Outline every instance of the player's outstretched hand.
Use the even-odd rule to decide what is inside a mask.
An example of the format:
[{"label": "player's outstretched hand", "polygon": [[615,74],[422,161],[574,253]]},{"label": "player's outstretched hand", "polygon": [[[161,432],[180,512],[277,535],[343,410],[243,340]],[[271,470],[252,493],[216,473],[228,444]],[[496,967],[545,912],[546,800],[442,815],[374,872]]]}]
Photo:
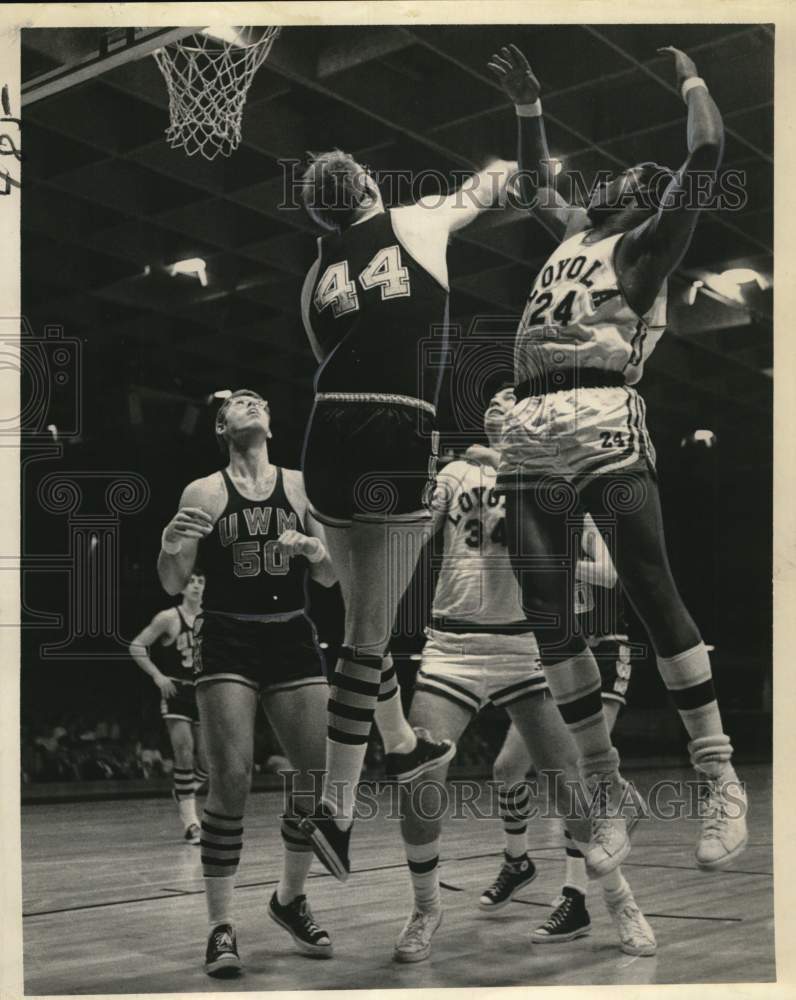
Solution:
[{"label": "player's outstretched hand", "polygon": [[182,507],[167,526],[164,533],[165,540],[171,543],[176,543],[186,538],[200,539],[210,534],[213,528],[212,518],[203,509],[192,507]]},{"label": "player's outstretched hand", "polygon": [[694,62],[686,53],[672,46],[667,46],[657,49],[659,54],[670,53],[673,57],[675,70],[677,77],[677,86],[680,90],[684,81],[689,78],[698,76],[698,71]]},{"label": "player's outstretched hand", "polygon": [[532,70],[526,58],[516,45],[511,44],[501,48],[499,53],[494,53],[487,65],[497,79],[509,99],[515,104],[533,104],[540,96],[540,85]]}]

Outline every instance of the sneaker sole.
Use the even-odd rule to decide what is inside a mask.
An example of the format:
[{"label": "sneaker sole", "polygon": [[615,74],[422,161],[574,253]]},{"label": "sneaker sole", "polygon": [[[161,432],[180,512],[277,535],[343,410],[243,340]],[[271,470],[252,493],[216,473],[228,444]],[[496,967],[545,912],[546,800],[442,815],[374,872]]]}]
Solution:
[{"label": "sneaker sole", "polygon": [[591,923],[575,931],[560,935],[545,935],[537,936],[536,932],[531,932],[530,937],[532,943],[539,944],[548,944],[567,943],[581,937],[589,935],[591,928]]},{"label": "sneaker sole", "polygon": [[232,956],[226,958],[220,959],[216,962],[205,965],[205,970],[208,975],[217,978],[234,978],[240,975],[242,968],[242,964],[239,958]]},{"label": "sneaker sole", "polygon": [[655,955],[657,952],[657,944],[645,946],[644,948],[636,947],[620,943],[620,947],[623,953],[638,957],[649,957]]},{"label": "sneaker sole", "polygon": [[532,883],[538,877],[538,868],[529,878],[515,887],[506,899],[497,903],[483,903],[480,899],[478,906],[481,911],[488,913],[499,911],[509,904],[517,893]]},{"label": "sneaker sole", "polygon": [[[428,959],[431,954],[431,941],[428,945],[422,952],[406,953],[401,953],[396,946],[393,955],[394,961],[399,963],[406,964],[419,962]],[[437,931],[441,924],[443,916],[441,911],[437,924],[432,932],[432,936]]]},{"label": "sneaker sole", "polygon": [[306,956],[323,959],[333,957],[333,947],[330,942],[328,946],[314,945],[299,938],[290,926],[287,924],[269,907],[268,912],[269,917],[278,925],[290,934],[299,951]]},{"label": "sneaker sole", "polygon": [[318,827],[308,818],[303,818],[298,824],[300,830],[311,842],[317,857],[330,873],[341,882],[347,881],[350,874],[341,861],[339,857]]},{"label": "sneaker sole", "polygon": [[401,784],[409,783],[418,777],[427,772],[450,762],[456,754],[457,746],[454,744],[441,756],[425,762],[419,765],[410,771],[402,772],[386,776],[391,780]]},{"label": "sneaker sole", "polygon": [[697,860],[697,865],[701,870],[710,871],[721,870],[729,865],[745,851],[748,845],[748,833],[743,841],[732,851],[715,861],[703,863]]}]

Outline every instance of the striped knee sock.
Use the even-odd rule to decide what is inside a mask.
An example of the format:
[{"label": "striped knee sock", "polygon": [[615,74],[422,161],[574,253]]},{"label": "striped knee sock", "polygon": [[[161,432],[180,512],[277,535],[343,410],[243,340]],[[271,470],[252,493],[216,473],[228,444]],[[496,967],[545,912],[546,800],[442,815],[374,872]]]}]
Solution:
[{"label": "striped knee sock", "polygon": [[381,683],[382,656],[358,654],[351,646],[343,646],[333,676],[328,705],[328,734],[326,750],[326,771],[322,799],[343,824],[353,821],[357,785],[364,761]]},{"label": "striped knee sock", "polygon": [[173,795],[177,805],[181,821],[186,829],[190,826],[199,822],[196,812],[192,769],[182,769],[174,768],[173,775]]},{"label": "striped knee sock", "polygon": [[506,789],[502,786],[498,793],[498,807],[503,826],[506,852],[509,857],[516,858],[524,856],[527,850],[527,823],[531,808],[530,797],[530,790],[527,782],[522,782]]},{"label": "striped knee sock", "polygon": [[281,833],[283,841],[284,851],[282,875],[277,887],[277,900],[282,905],[286,905],[303,893],[305,881],[312,865],[313,857],[312,848],[308,840],[299,830],[297,818],[289,814],[282,817]]},{"label": "striped knee sock", "polygon": [[193,770],[193,791],[195,795],[203,785],[205,785],[208,780],[208,773],[197,765]]},{"label": "striped knee sock", "polygon": [[581,653],[551,665],[545,665],[545,674],[552,694],[581,754],[580,766],[583,774],[616,774],[620,758],[612,745],[602,708],[601,689],[601,679],[597,663],[591,651],[586,647]]},{"label": "striped knee sock", "polygon": [[424,913],[441,905],[439,878],[439,853],[440,839],[436,838],[432,842],[421,845],[404,844],[407,858],[407,862],[412,881],[416,908]]},{"label": "striped knee sock", "polygon": [[576,847],[569,830],[565,828],[564,832],[566,855],[565,885],[573,888],[586,895],[587,878],[584,855]]},{"label": "striped knee sock", "polygon": [[712,673],[708,653],[705,644],[701,642],[694,647],[670,658],[658,657],[657,662],[661,676],[673,700],[691,740],[689,745],[693,765],[713,777],[717,777],[727,765],[733,752],[729,739],[724,733],[712,678]]},{"label": "striped knee sock", "polygon": [[375,712],[375,721],[384,746],[385,753],[407,753],[413,750],[417,741],[414,731],[407,721],[403,711],[396,673],[391,654],[386,654],[382,660],[381,682]]},{"label": "striped knee sock", "polygon": [[219,924],[232,922],[230,917],[234,884],[242,848],[243,816],[230,816],[212,812],[204,808],[201,826],[201,859],[205,888],[208,917],[211,928]]}]

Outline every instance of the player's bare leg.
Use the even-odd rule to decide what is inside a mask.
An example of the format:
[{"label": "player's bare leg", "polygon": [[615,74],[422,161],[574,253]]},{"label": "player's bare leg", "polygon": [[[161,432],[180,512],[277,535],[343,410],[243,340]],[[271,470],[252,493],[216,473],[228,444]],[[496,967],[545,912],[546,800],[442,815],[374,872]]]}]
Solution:
[{"label": "player's bare leg", "polygon": [[192,723],[186,719],[166,718],[165,721],[174,756],[173,785],[172,796],[177,806],[179,816],[183,826],[185,843],[199,845],[199,821],[196,810],[194,775],[194,761],[195,747]]},{"label": "player's bare leg", "polygon": [[207,761],[201,729],[199,723],[193,723],[192,730],[194,744],[193,781],[194,795],[206,791],[208,779]]},{"label": "player's bare leg", "polygon": [[205,967],[209,975],[227,977],[238,975],[241,969],[237,948],[233,910],[234,885],[242,848],[245,807],[250,787],[253,759],[254,723],[257,704],[257,692],[246,684],[224,681],[202,683],[197,686],[197,697],[209,768],[209,789],[202,816],[201,835],[202,864],[210,934]]},{"label": "player's bare leg", "polygon": [[324,958],[333,956],[333,949],[330,935],[316,923],[305,894],[305,882],[314,858],[311,844],[299,828],[298,819],[305,814],[312,814],[318,801],[321,777],[325,763],[325,733],[328,690],[325,684],[312,683],[287,690],[266,692],[262,698],[263,708],[291,765],[290,797],[285,800],[281,829],[284,849],[282,874],[278,885],[269,902],[268,915],[291,935],[299,951],[312,957]]},{"label": "player's bare leg", "polygon": [[[302,830],[310,837],[319,860],[339,879],[345,882],[350,871],[348,840],[355,809],[356,787],[360,777],[380,691],[383,660],[398,605],[410,581],[429,530],[427,524],[352,523],[349,528],[327,528],[327,540],[342,532],[344,537],[331,542],[333,552],[347,543],[350,575],[345,620],[344,642],[330,687],[326,752],[326,771],[321,804],[316,817],[301,820]],[[454,756],[455,747],[446,742],[434,743],[428,733],[417,733],[415,746],[405,758],[404,772],[397,777],[410,777]]]},{"label": "player's bare leg", "polygon": [[[413,908],[397,940],[394,952],[395,961],[406,963],[418,962],[427,959],[431,953],[431,938],[443,919],[439,881],[439,857],[441,826],[439,811],[440,798],[433,788],[444,785],[450,762],[446,762],[426,773],[418,783],[401,790],[401,828],[414,895]],[[472,711],[426,691],[416,691],[410,713],[410,724],[422,729],[432,725],[441,738],[455,744],[473,717]]]},{"label": "player's bare leg", "polygon": [[624,588],[643,623],[656,652],[659,671],[690,737],[689,748],[692,764],[708,783],[701,832],[696,851],[697,864],[709,870],[725,867],[742,853],[748,841],[745,792],[731,764],[732,748],[724,729],[715,693],[708,651],[679,593],[668,562],[658,488],[652,475],[644,471],[623,480],[626,489],[632,491],[633,500],[617,510],[608,501],[611,481],[601,477],[584,487],[583,502],[592,513],[610,515],[615,521],[614,561]]},{"label": "player's bare leg", "polygon": [[543,481],[507,482],[506,527],[510,554],[522,589],[524,610],[534,626],[549,687],[580,754],[579,769],[590,793],[606,794],[608,810],[600,809],[592,820],[591,836],[582,848],[591,877],[607,874],[624,860],[631,849],[625,819],[617,812],[623,801],[625,785],[618,772],[619,756],[613,746],[602,709],[600,671],[592,652],[577,631],[573,610],[572,594],[575,575],[566,500],[573,511],[578,499],[569,483],[549,477]]}]

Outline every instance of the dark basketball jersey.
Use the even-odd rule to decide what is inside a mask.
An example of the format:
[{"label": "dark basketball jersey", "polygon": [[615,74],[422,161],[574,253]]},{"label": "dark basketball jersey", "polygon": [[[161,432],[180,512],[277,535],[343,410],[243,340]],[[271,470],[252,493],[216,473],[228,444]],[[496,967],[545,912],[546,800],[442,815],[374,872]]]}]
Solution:
[{"label": "dark basketball jersey", "polygon": [[[447,344],[448,291],[403,248],[394,230],[389,212],[383,212],[338,234],[323,236],[319,241],[319,269],[309,305],[309,322],[325,360],[316,375],[316,392],[382,393],[409,396],[436,405],[442,368],[434,356],[441,357]],[[434,346],[422,343],[434,336]]]},{"label": "dark basketball jersey", "polygon": [[176,608],[180,622],[180,630],[174,642],[166,644],[159,642],[150,647],[149,652],[150,658],[164,675],[175,680],[194,681],[193,660],[193,628],[189,626],[180,609]]},{"label": "dark basketball jersey", "polygon": [[236,490],[226,470],[222,471],[228,497],[226,506],[210,533],[200,544],[200,561],[206,576],[203,604],[205,611],[241,615],[272,616],[302,610],[305,605],[305,584],[308,562],[304,557],[288,557],[277,550],[277,540],[286,529],[305,532],[300,516],[289,500],[284,487],[283,469],[277,467],[274,486],[270,496],[257,500],[246,499]]},{"label": "dark basketball jersey", "polygon": [[624,598],[619,583],[611,589],[578,581],[575,586],[575,612],[578,617],[582,634],[586,639],[598,639],[612,637],[627,637],[628,631],[624,605]]}]

